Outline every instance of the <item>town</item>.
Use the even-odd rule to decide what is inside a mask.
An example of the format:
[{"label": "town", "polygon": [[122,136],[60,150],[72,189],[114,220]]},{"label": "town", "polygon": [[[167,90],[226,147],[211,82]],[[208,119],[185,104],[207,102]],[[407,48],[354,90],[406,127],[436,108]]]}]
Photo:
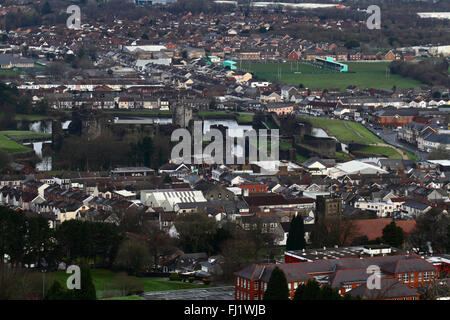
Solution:
[{"label": "town", "polygon": [[[0,7],[0,274],[0,299],[75,300],[344,300],[450,300],[450,37],[449,20],[450,4],[441,1],[416,3],[413,10],[406,0],[387,13],[387,4],[379,0],[386,29],[368,30],[366,7],[349,1],[318,3],[296,3],[187,0],[171,1],[20,1],[4,1]],[[80,28],[70,27],[66,8],[73,3],[81,8]],[[68,277],[72,266],[81,267],[82,290],[70,289]],[[188,313],[202,308],[189,303]]]}]

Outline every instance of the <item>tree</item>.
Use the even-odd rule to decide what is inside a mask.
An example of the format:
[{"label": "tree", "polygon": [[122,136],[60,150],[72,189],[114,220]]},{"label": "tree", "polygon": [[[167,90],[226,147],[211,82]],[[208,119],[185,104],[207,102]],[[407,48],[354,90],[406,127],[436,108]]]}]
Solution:
[{"label": "tree", "polygon": [[289,232],[286,244],[286,250],[300,250],[305,248],[306,247],[306,243],[304,235],[304,221],[302,216],[300,215],[296,215],[292,220],[290,224]]},{"label": "tree", "polygon": [[294,300],[317,300],[319,299],[321,290],[320,285],[315,279],[314,279],[307,281],[306,285],[304,284],[299,285],[296,290],[294,296]]},{"label": "tree", "polygon": [[206,251],[208,253],[212,252],[213,248],[211,244],[211,240],[217,232],[218,226],[216,220],[205,213],[200,211],[198,212],[178,215],[175,220],[174,224],[179,236],[180,245],[183,249],[183,251],[191,253]]},{"label": "tree", "polygon": [[90,270],[87,260],[82,259],[80,265],[81,278],[80,285],[80,289],[73,289],[71,292],[74,300],[97,300],[95,285],[94,285]]},{"label": "tree", "polygon": [[42,15],[44,15],[52,13],[52,9],[48,1],[46,1],[42,7],[41,12]]},{"label": "tree", "polygon": [[146,271],[151,261],[151,258],[149,253],[149,249],[145,242],[140,240],[134,239],[128,239],[123,242],[120,246],[116,259],[115,264],[119,267],[124,269],[130,274],[135,275],[139,275]]},{"label": "tree", "polygon": [[173,243],[174,241],[169,235],[169,234],[160,229],[158,224],[152,221],[148,221],[145,223],[146,227],[143,234],[146,238],[146,242],[149,249],[150,256],[152,257],[154,268],[156,269],[159,265],[160,258],[169,255],[173,253],[177,250]]},{"label": "tree", "polygon": [[408,236],[407,241],[409,246],[415,248],[419,248],[425,251],[428,251],[428,243],[434,252],[446,252],[449,246],[449,239],[450,217],[437,208],[432,208],[432,209],[421,215],[416,220],[416,225],[413,231]]},{"label": "tree", "polygon": [[296,290],[294,296],[294,300],[341,300],[342,298],[338,291],[330,287],[329,285],[321,286],[315,279],[311,279],[306,284],[301,284]]},{"label": "tree", "polygon": [[0,172],[5,170],[11,162],[11,158],[9,154],[5,150],[1,149],[0,150]]},{"label": "tree", "polygon": [[59,281],[55,280],[51,286],[47,291],[45,295],[44,300],[70,300],[72,297],[70,293],[69,293],[67,289],[63,288]]},{"label": "tree", "polygon": [[354,40],[347,40],[345,43],[345,47],[348,49],[356,48],[360,47],[360,43],[359,41],[352,39]]},{"label": "tree", "polygon": [[4,262],[3,260],[6,255],[9,257],[9,262],[13,267],[22,263],[25,255],[25,236],[27,233],[26,220],[23,212],[16,212],[10,209],[4,207],[0,207],[0,263]]},{"label": "tree", "polygon": [[33,218],[28,218],[26,222],[27,226],[27,236],[25,240],[25,249],[26,253],[24,259],[24,263],[29,264],[35,264],[37,268],[41,267],[43,262],[48,266],[55,266],[60,257],[56,244],[52,240],[54,237],[54,232],[49,228],[48,220],[40,216]]},{"label": "tree", "polygon": [[99,259],[104,266],[109,267],[115,259],[120,242],[123,237],[118,227],[112,224],[106,223],[73,220],[69,220],[62,223],[57,230],[56,235],[57,240],[69,262],[77,258],[89,258],[94,260]]},{"label": "tree", "polygon": [[274,234],[267,232],[262,232],[261,226],[257,226],[257,228],[253,230],[244,230],[233,223],[230,222],[221,228],[229,231],[230,236],[221,246],[221,254],[224,258],[224,261],[222,265],[224,281],[229,281],[234,278],[233,273],[247,266],[252,263],[267,263],[267,257],[272,257],[279,252],[279,248],[274,246]]},{"label": "tree", "polygon": [[313,247],[331,247],[335,245],[342,246],[347,245],[350,239],[354,238],[357,233],[354,223],[350,219],[332,218],[327,218],[326,220],[320,221],[314,225],[311,235],[311,239]]},{"label": "tree", "polygon": [[264,292],[263,300],[289,300],[289,291],[287,281],[285,275],[283,271],[277,267],[275,267],[270,277],[265,294]]},{"label": "tree", "polygon": [[392,221],[392,222],[384,227],[382,231],[383,234],[382,239],[384,242],[394,247],[401,247],[404,241],[404,232],[402,228],[396,225],[394,221]]}]

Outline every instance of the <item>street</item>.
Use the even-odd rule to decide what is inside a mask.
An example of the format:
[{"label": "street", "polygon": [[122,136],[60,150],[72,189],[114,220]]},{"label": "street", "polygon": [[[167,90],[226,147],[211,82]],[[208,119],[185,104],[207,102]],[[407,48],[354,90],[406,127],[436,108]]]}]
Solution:
[{"label": "street", "polygon": [[373,133],[377,135],[382,139],[388,143],[394,146],[402,148],[408,151],[413,152],[422,162],[422,160],[426,160],[427,156],[427,153],[419,151],[417,148],[406,143],[399,141],[397,137],[397,132],[392,131],[392,129],[384,128],[380,130],[377,130],[372,127],[368,126],[365,127],[370,130]]}]

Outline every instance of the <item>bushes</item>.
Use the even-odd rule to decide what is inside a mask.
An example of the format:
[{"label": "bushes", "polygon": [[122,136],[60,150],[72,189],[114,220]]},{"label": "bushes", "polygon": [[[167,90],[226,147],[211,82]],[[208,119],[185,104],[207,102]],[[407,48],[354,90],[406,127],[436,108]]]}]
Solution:
[{"label": "bushes", "polygon": [[397,74],[415,79],[429,85],[440,85],[447,86],[450,84],[448,76],[448,62],[445,60],[441,60],[439,61],[422,61],[418,63],[411,63],[400,61],[396,61],[392,62],[389,66],[390,70],[393,74]]},{"label": "bushes", "polygon": [[209,285],[211,281],[210,279],[205,278],[203,279],[202,280],[205,285]]},{"label": "bushes", "polygon": [[195,277],[191,277],[193,276],[189,277],[188,278],[189,283],[193,283],[195,279]]},{"label": "bushes", "polygon": [[169,280],[172,281],[180,281],[181,279],[180,275],[177,273],[171,273],[169,277]]}]

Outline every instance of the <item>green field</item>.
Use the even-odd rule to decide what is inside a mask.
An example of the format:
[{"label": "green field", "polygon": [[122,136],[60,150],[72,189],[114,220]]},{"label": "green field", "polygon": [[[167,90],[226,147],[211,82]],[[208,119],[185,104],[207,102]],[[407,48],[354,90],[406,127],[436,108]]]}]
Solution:
[{"label": "green field", "polygon": [[339,120],[323,118],[307,117],[300,117],[300,118],[309,122],[315,127],[321,128],[325,130],[328,134],[336,137],[340,142],[347,143],[353,142],[365,144],[369,144],[382,143],[383,141],[363,126],[361,124],[350,121]]},{"label": "green field", "polygon": [[413,153],[409,151],[402,148],[400,148],[407,156],[409,160],[419,161],[419,158]]},{"label": "green field", "polygon": [[131,295],[129,296],[125,296],[117,297],[105,298],[101,300],[145,300],[145,299],[139,296],[135,295]]},{"label": "green field", "polygon": [[50,138],[52,134],[46,133],[42,133],[31,131],[10,130],[6,130],[8,131],[0,131],[0,134],[4,135],[12,139],[17,140],[27,139],[34,138],[38,139],[39,138]]},{"label": "green field", "polygon": [[396,151],[395,149],[385,146],[369,146],[361,149],[357,150],[358,152],[370,154],[374,154],[387,157],[391,159],[402,159],[402,158],[401,154]]},{"label": "green field", "polygon": [[5,135],[0,133],[0,149],[2,149],[9,153],[14,153],[27,152],[31,150],[30,148],[26,147],[19,143],[9,138]]},{"label": "green field", "polygon": [[50,116],[44,115],[23,114],[16,114],[15,116],[15,120],[20,120],[37,121],[46,120],[51,118]]},{"label": "green field", "polygon": [[302,155],[297,153],[296,156],[296,160],[301,163],[302,163],[308,159],[308,158]]},{"label": "green field", "polygon": [[198,116],[229,116],[230,114],[229,112],[223,111],[199,111],[198,114]]},{"label": "green field", "polygon": [[[274,82],[279,82],[297,86],[301,84],[305,87],[322,89],[329,88],[339,88],[344,89],[352,84],[364,88],[386,88],[390,89],[394,86],[401,88],[408,88],[417,87],[423,85],[422,83],[413,79],[391,74],[386,77],[386,72],[389,62],[343,62],[349,66],[349,73],[341,73],[315,67],[305,63],[288,62],[284,63],[246,63],[238,64],[242,70],[251,72],[259,78]],[[281,73],[281,78],[278,77],[278,69]]]},{"label": "green field", "polygon": [[129,110],[109,110],[103,111],[104,113],[111,114],[122,114],[141,115],[170,115],[173,113],[169,110],[162,110],[164,111],[158,110],[153,110],[135,109],[131,109]]},{"label": "green field", "polygon": [[[166,278],[156,278],[127,276],[128,278],[141,281],[144,292],[161,291],[188,289],[192,289],[210,287],[209,285],[177,281],[171,281]],[[97,298],[102,299],[102,298],[111,297],[110,294],[116,292],[120,292],[120,288],[110,287],[114,279],[118,274],[109,270],[101,269],[92,269],[91,273],[97,293]],[[63,271],[59,271],[48,274],[50,277],[54,277],[56,279],[64,286],[69,275]],[[116,295],[113,296],[118,298],[111,298],[113,299],[126,298]]]},{"label": "green field", "polygon": [[347,161],[351,160],[351,158],[347,153],[343,152],[336,152],[335,154],[336,160],[343,161]]},{"label": "green field", "polygon": [[26,114],[17,114],[14,116],[14,120],[18,121],[22,120],[29,121],[38,121],[51,119],[51,116],[45,115]]},{"label": "green field", "polygon": [[238,114],[237,118],[237,122],[240,123],[252,123],[254,115],[252,114]]}]

